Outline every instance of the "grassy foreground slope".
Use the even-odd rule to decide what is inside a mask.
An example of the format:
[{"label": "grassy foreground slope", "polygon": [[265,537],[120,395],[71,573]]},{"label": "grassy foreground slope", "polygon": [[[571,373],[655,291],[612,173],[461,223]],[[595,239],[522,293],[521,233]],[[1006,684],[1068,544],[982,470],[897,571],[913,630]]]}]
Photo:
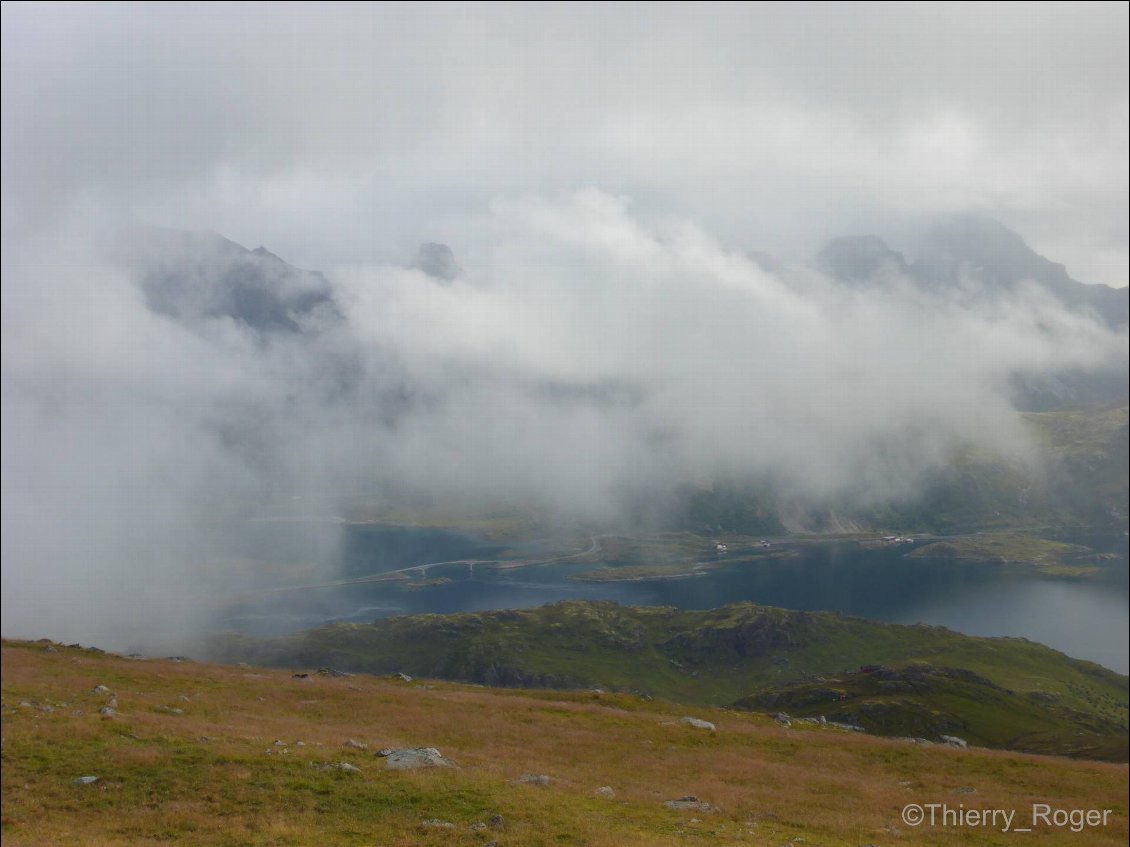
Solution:
[{"label": "grassy foreground slope", "polygon": [[[1072,659],[1040,644],[1017,638],[974,638],[939,627],[885,624],[823,612],[793,611],[744,603],[703,611],[658,607],[623,607],[611,602],[567,601],[535,609],[388,618],[369,624],[338,624],[270,640],[234,635],[215,641],[213,656],[222,660],[286,666],[323,666],[380,674],[396,672],[499,686],[611,689],[694,704],[722,706],[741,700],[743,707],[789,710],[760,695],[776,694],[781,703],[798,702],[798,713],[845,720],[880,734],[925,736],[956,735],[976,744],[1037,752],[1085,755],[1123,762],[1127,759],[1128,679],[1093,663]],[[903,667],[916,662],[939,670],[904,684],[883,711],[866,704],[875,697],[841,681],[864,664]],[[787,691],[814,684],[825,693],[800,702]],[[960,669],[977,679],[957,682],[950,669]]]},{"label": "grassy foreground slope", "polygon": [[[785,728],[762,716],[705,708],[689,713],[716,724],[716,732],[684,725],[687,708],[620,694],[500,690],[355,676],[349,677],[157,660],[135,660],[59,645],[5,642],[3,650],[3,838],[5,846],[70,844],[317,845],[590,845],[594,847],[765,844],[874,845],[1015,844],[1019,835],[997,827],[909,826],[900,817],[906,803],[945,803],[954,808],[1016,810],[1019,825],[1029,826],[1033,802],[1061,809],[1111,809],[1106,825],[1077,831],[1036,821],[1039,842],[1046,845],[1125,844],[1127,837],[1127,770],[1122,766],[985,750],[927,747],[807,725]],[[438,746],[459,768],[391,771],[371,751],[386,746]],[[693,794],[715,810],[670,810],[663,801]],[[548,785],[522,784],[525,773],[548,775]],[[92,784],[75,783],[79,776],[98,776]],[[99,714],[113,697],[114,715]]]}]

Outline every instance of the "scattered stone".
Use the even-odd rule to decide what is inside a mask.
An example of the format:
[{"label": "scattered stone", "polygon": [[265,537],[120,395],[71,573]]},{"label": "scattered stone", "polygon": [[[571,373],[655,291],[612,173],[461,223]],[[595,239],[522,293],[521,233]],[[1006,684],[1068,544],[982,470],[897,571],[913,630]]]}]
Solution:
[{"label": "scattered stone", "polygon": [[298,747],[306,747],[305,742],[304,742],[300,740],[295,742],[295,746]]},{"label": "scattered stone", "polygon": [[189,696],[185,695],[181,694],[183,695],[179,695],[179,700],[185,702],[191,702],[191,698]]},{"label": "scattered stone", "polygon": [[487,824],[482,822],[475,822],[468,827],[471,832],[481,832],[487,830]]},{"label": "scattered stone", "polygon": [[398,672],[391,677],[397,679],[403,682],[410,683],[413,681],[413,677],[410,676],[402,672]]},{"label": "scattered stone", "polygon": [[865,728],[861,726],[847,723],[832,721],[827,721],[826,725],[842,730],[856,732],[866,732]]},{"label": "scattered stone", "polygon": [[380,754],[386,759],[386,766],[390,769],[412,769],[424,767],[455,767],[454,763],[444,757],[437,748],[405,748],[382,750]]},{"label": "scattered stone", "polygon": [[360,768],[348,762],[339,762],[336,767],[342,771],[352,773],[360,773],[362,772]]},{"label": "scattered stone", "polygon": [[108,706],[105,706],[99,709],[99,714],[105,717],[112,717],[116,715],[116,710]]},{"label": "scattered stone", "polygon": [[691,810],[707,812],[719,811],[717,807],[692,795],[688,795],[676,800],[669,800],[664,802],[663,805],[668,808],[674,810]]},{"label": "scattered stone", "polygon": [[616,794],[613,788],[609,786],[602,786],[594,789],[594,794],[610,799],[615,798]]},{"label": "scattered stone", "polygon": [[489,819],[488,824],[492,830],[501,830],[505,828],[505,822],[503,816],[500,814],[495,814]]},{"label": "scattered stone", "polygon": [[681,722],[692,727],[702,729],[708,730],[712,732],[716,731],[716,726],[711,722],[696,718],[687,716],[681,718]]},{"label": "scattered stone", "polygon": [[111,695],[110,699],[106,703],[107,706],[113,709],[118,709],[118,701],[115,695]]},{"label": "scattered stone", "polygon": [[89,785],[97,782],[100,780],[100,776],[89,775],[77,777],[72,781],[76,784],[83,785]]},{"label": "scattered stone", "polygon": [[349,739],[342,744],[345,747],[361,750],[369,750],[369,745],[365,743],[359,742],[353,739]]},{"label": "scattered stone", "polygon": [[157,706],[155,710],[163,714],[178,715],[184,715],[184,710],[176,707],[172,707],[165,705]]},{"label": "scattered stone", "polygon": [[322,676],[339,677],[350,677],[355,674],[328,667],[318,668],[317,673]]},{"label": "scattered stone", "polygon": [[955,793],[960,794],[973,794],[977,793],[977,789],[973,787],[960,787],[955,789]]},{"label": "scattered stone", "polygon": [[54,708],[48,704],[44,704],[39,707],[39,711],[50,714],[54,712]]},{"label": "scattered stone", "polygon": [[517,781],[520,783],[542,786],[546,786],[550,784],[550,778],[548,775],[540,774],[533,774],[527,773],[521,775]]},{"label": "scattered stone", "polygon": [[111,693],[110,689],[106,686],[102,684],[99,684],[92,689],[92,693],[98,695]]},{"label": "scattered stone", "polygon": [[438,819],[430,819],[422,821],[421,826],[426,828],[443,829],[455,829],[455,824],[451,822]]},{"label": "scattered stone", "polygon": [[34,708],[33,703],[25,699],[20,701],[19,705],[24,708]]},{"label": "scattered stone", "polygon": [[968,742],[962,738],[954,736],[942,735],[941,740],[948,745],[955,747],[964,749],[968,746]]}]

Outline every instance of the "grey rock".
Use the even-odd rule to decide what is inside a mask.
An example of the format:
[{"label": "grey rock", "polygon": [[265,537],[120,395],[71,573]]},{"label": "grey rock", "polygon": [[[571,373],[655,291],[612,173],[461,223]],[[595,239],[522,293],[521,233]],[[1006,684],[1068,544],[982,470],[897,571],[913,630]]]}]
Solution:
[{"label": "grey rock", "polygon": [[965,748],[969,745],[967,741],[959,737],[946,735],[942,735],[941,740],[948,745],[959,748]]},{"label": "grey rock", "polygon": [[406,748],[382,750],[381,754],[385,759],[387,769],[412,769],[424,767],[455,767],[454,763],[444,757],[438,749],[429,747],[427,748]]},{"label": "grey rock", "polygon": [[92,689],[92,694],[107,694],[111,693],[110,689],[106,685],[99,684]]},{"label": "grey rock", "polygon": [[393,678],[404,682],[409,683],[413,681],[412,677],[402,672],[399,672],[395,674],[394,673]]},{"label": "grey rock", "polygon": [[362,773],[361,769],[351,763],[345,762],[339,762],[336,767],[342,771],[352,773]]},{"label": "grey rock", "polygon": [[437,829],[455,829],[455,824],[451,822],[438,819],[430,819],[422,821],[421,826],[426,828]]},{"label": "grey rock", "polygon": [[343,746],[350,748],[361,750],[369,750],[369,745],[365,743],[359,742],[353,739],[349,739],[343,743]]},{"label": "grey rock", "polygon": [[354,674],[329,667],[318,668],[317,673],[322,676],[337,677],[349,677],[354,676]]},{"label": "grey rock", "polygon": [[692,795],[688,795],[675,800],[664,801],[663,805],[668,808],[674,810],[691,810],[707,812],[719,811],[717,807]]},{"label": "grey rock", "polygon": [[716,731],[716,726],[711,722],[696,718],[687,716],[681,718],[681,723],[688,725],[695,728],[708,730],[712,732]]},{"label": "grey rock", "polygon": [[77,777],[72,781],[76,784],[83,785],[89,785],[97,782],[100,780],[100,776],[89,775]]},{"label": "grey rock", "polygon": [[609,786],[601,786],[593,790],[595,795],[611,799],[615,798],[616,794],[613,788]]},{"label": "grey rock", "polygon": [[112,717],[116,715],[116,710],[108,706],[105,706],[99,709],[99,714],[106,717]]},{"label": "grey rock", "polygon": [[540,774],[533,774],[527,773],[521,775],[517,781],[524,784],[529,784],[542,786],[546,786],[550,784],[550,778],[548,775]]},{"label": "grey rock", "polygon": [[500,814],[495,814],[489,819],[488,824],[492,830],[501,830],[505,828],[505,822],[503,816]]}]

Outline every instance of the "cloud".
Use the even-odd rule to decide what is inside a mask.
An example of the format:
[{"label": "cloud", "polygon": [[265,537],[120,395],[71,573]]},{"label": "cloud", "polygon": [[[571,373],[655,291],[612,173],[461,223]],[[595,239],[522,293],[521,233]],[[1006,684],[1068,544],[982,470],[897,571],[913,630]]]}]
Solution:
[{"label": "cloud", "polygon": [[[10,633],[37,627],[119,643],[149,631],[180,637],[202,624],[215,598],[271,575],[225,569],[216,562],[224,525],[242,517],[314,509],[330,515],[360,489],[451,502],[527,503],[564,519],[623,521],[644,502],[658,509],[682,486],[706,479],[770,479],[798,497],[855,496],[879,500],[910,496],[924,475],[968,444],[1015,457],[1030,456],[1027,434],[1008,401],[1007,382],[1017,372],[1103,367],[1124,359],[1126,340],[1035,289],[976,305],[924,292],[896,276],[873,288],[846,288],[802,267],[771,274],[687,219],[638,216],[629,199],[591,188],[562,194],[498,200],[486,213],[466,219],[458,236],[478,245],[478,260],[444,285],[416,269],[395,265],[352,265],[321,279],[211,236],[154,240],[186,267],[236,265],[238,289],[261,290],[249,267],[289,298],[297,281],[316,286],[321,320],[255,323],[260,311],[171,310],[147,296],[146,279],[108,260],[84,239],[53,239],[7,252],[3,334],[4,620]],[[184,242],[202,253],[188,262]]]},{"label": "cloud", "polygon": [[[920,473],[967,441],[1023,454],[1027,439],[1003,391],[1013,372],[1125,362],[1125,338],[1063,311],[1037,291],[971,309],[891,279],[877,290],[843,290],[801,265],[829,236],[878,231],[903,248],[936,212],[972,208],[1003,218],[1086,281],[1124,285],[1127,251],[1126,7],[1117,4],[965,7],[958,5],[607,6],[95,5],[8,4],[3,7],[2,107],[4,614],[6,632],[125,641],[151,626],[188,633],[207,615],[197,587],[232,590],[256,575],[217,566],[209,542],[226,516],[278,511],[295,496],[332,510],[336,495],[362,482],[441,497],[526,498],[562,515],[616,517],[626,502],[715,475],[769,474],[812,496],[860,484],[881,492],[913,491]],[[188,322],[149,310],[143,290],[102,249],[121,229],[142,223],[218,232],[250,247],[262,244],[295,265],[325,270],[343,320],[307,333],[257,333],[223,314]],[[422,241],[449,243],[463,272],[445,287],[404,266]],[[746,256],[755,247],[784,257],[785,271],[770,275]]]},{"label": "cloud", "polygon": [[4,10],[3,155],[6,224],[39,227],[80,206],[112,220],[218,230],[241,242],[269,242],[279,253],[311,266],[409,256],[421,240],[440,240],[449,215],[481,210],[493,198],[597,186],[634,196],[643,210],[693,217],[730,245],[807,256],[832,234],[893,230],[920,215],[974,208],[1002,219],[1090,281],[1124,286],[1127,220],[1127,10],[1116,4],[966,7],[952,4],[895,8],[874,4],[683,8],[675,6],[410,7],[191,5],[65,7],[21,3]]}]

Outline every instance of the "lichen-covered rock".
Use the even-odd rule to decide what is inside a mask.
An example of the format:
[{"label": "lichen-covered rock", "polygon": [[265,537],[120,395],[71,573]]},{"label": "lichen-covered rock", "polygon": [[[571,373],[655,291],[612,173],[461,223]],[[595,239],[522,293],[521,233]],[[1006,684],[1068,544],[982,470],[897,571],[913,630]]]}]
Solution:
[{"label": "lichen-covered rock", "polygon": [[689,716],[681,718],[681,722],[692,727],[712,731],[716,731],[716,726],[711,722]]},{"label": "lichen-covered rock", "polygon": [[688,795],[676,800],[671,800],[665,801],[663,805],[668,808],[674,810],[690,810],[708,812],[718,811],[717,807],[692,795]]},{"label": "lichen-covered rock", "polygon": [[444,757],[438,749],[430,747],[426,748],[401,748],[397,749],[387,748],[381,750],[378,755],[384,758],[389,769],[411,769],[425,767],[455,767],[454,763]]}]

